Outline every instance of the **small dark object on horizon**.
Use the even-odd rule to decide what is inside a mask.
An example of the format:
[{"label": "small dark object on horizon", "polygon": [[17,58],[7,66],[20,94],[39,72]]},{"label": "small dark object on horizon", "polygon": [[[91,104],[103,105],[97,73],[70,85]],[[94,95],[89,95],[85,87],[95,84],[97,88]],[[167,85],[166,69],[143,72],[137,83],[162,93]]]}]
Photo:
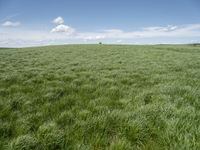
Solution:
[{"label": "small dark object on horizon", "polygon": [[190,45],[195,46],[200,46],[200,43],[193,43]]},{"label": "small dark object on horizon", "polygon": [[99,45],[102,45],[102,42],[99,42]]}]

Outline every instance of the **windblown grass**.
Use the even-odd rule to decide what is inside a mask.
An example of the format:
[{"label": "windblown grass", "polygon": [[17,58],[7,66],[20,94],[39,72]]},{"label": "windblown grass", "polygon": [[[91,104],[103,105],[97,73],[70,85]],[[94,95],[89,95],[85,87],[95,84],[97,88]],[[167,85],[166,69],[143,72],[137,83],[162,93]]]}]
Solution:
[{"label": "windblown grass", "polygon": [[0,49],[0,149],[19,150],[53,150],[57,149],[70,150],[92,150],[96,149],[115,150],[155,150],[200,149],[200,47],[191,45],[176,45],[140,46],[86,45],[71,45],[67,46],[51,46],[34,48],[4,49]]}]

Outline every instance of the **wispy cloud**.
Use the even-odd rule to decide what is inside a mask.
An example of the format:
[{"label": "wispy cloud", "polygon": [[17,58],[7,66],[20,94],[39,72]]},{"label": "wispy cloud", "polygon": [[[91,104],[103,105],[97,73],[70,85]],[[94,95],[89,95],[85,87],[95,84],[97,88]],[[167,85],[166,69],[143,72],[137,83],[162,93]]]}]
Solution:
[{"label": "wispy cloud", "polygon": [[20,15],[20,13],[15,13],[10,15],[9,15],[4,18],[0,20],[0,22],[3,22],[7,20],[11,20],[11,19],[15,18],[15,17]]},{"label": "wispy cloud", "polygon": [[95,37],[101,37],[101,39],[127,39],[146,38],[151,38],[168,37],[179,38],[196,37],[200,37],[200,24],[189,24],[191,25],[173,26],[172,25],[164,26],[146,27],[139,30],[134,31],[126,32],[120,29],[114,29],[104,30],[101,32],[80,33],[78,35],[79,39],[80,38],[92,40],[98,39]]},{"label": "wispy cloud", "polygon": [[157,31],[166,32],[173,31],[179,28],[177,26],[169,25],[165,27],[158,26],[152,27],[147,27],[143,29],[146,31]]},{"label": "wispy cloud", "polygon": [[3,23],[2,26],[5,27],[16,27],[22,25],[20,24],[22,23],[18,22],[7,21]]}]

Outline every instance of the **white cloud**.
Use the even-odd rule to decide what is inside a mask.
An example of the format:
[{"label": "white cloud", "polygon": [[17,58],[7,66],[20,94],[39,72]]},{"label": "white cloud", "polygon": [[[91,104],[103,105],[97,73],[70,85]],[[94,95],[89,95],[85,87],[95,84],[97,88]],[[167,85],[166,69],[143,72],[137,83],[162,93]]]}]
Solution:
[{"label": "white cloud", "polygon": [[182,42],[189,43],[193,40],[200,41],[200,24],[193,24],[177,26],[167,25],[169,26],[164,26],[146,27],[139,30],[131,31],[127,32],[119,29],[115,29],[103,30],[96,32],[78,32],[72,27],[62,24],[58,25],[50,31],[44,31],[22,30],[19,28],[11,28],[13,29],[5,28],[0,28],[0,42],[0,46],[8,46],[13,45],[22,46],[47,45],[52,44],[73,43],[83,43],[87,42],[92,43],[97,43],[100,39],[104,43],[138,43],[136,42],[143,43],[163,43],[163,41],[166,43],[171,43]]},{"label": "white cloud", "polygon": [[55,18],[52,22],[57,25],[63,24],[64,23],[64,19],[63,18],[59,16],[60,17]]},{"label": "white cloud", "polygon": [[50,33],[65,33],[69,35],[73,34],[75,31],[75,29],[69,26],[61,24],[62,25],[58,25],[50,31],[52,32]]},{"label": "white cloud", "polygon": [[15,22],[7,21],[3,23],[2,26],[7,27],[16,27],[21,25],[21,23],[19,22]]}]

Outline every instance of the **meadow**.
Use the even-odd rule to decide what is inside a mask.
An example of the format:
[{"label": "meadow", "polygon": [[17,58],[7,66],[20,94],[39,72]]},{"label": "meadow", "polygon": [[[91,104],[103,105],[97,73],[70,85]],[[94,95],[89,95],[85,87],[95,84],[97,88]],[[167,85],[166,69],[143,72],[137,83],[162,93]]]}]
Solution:
[{"label": "meadow", "polygon": [[53,46],[22,48],[0,48],[0,149],[5,150],[196,150],[200,149],[200,45],[132,45],[63,45],[59,46]]}]

